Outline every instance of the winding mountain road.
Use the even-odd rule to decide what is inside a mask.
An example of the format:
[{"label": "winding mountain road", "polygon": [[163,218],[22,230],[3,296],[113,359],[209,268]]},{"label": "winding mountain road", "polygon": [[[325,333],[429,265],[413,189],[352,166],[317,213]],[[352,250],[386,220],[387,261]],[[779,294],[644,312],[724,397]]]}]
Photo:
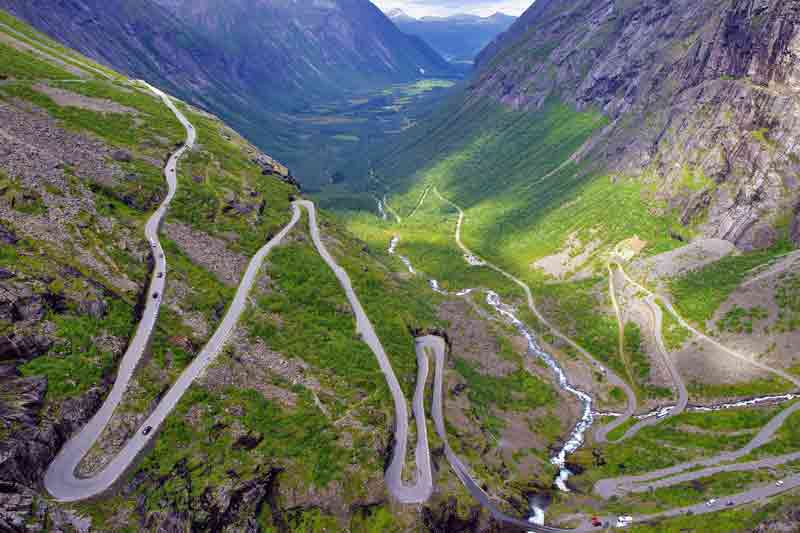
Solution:
[{"label": "winding mountain road", "polygon": [[[651,313],[653,321],[653,331],[658,349],[667,368],[677,396],[677,402],[665,416],[656,416],[641,420],[626,430],[622,437],[613,442],[618,443],[634,437],[641,429],[657,424],[662,421],[680,414],[688,407],[689,395],[685,382],[679,372],[676,364],[665,345],[662,334],[663,322],[663,314],[654,297],[651,293],[645,301]],[[621,310],[617,299],[614,278],[615,274],[611,263],[607,264],[609,276],[609,292],[618,322],[619,328],[619,348],[622,355],[624,349],[624,323]]]},{"label": "winding mountain road", "polygon": [[645,427],[651,426],[683,413],[689,405],[689,394],[686,384],[681,375],[674,360],[667,349],[662,336],[663,314],[661,309],[654,300],[653,296],[649,295],[645,301],[650,309],[653,317],[653,328],[657,346],[666,365],[677,394],[677,400],[676,405],[672,407],[666,416],[657,416],[641,420],[630,428],[626,432],[617,442],[621,442],[632,437]]},{"label": "winding mountain road", "polygon": [[463,210],[456,204],[442,196],[436,187],[433,188],[434,193],[444,202],[456,209],[459,214],[455,232],[455,241],[464,254],[482,262],[486,266],[510,280],[524,291],[529,309],[542,324],[555,336],[583,355],[605,378],[612,387],[617,387],[625,393],[627,403],[625,411],[618,417],[607,425],[597,428],[594,434],[595,441],[599,443],[607,442],[607,435],[616,428],[624,424],[634,415],[637,405],[636,396],[631,386],[599,361],[585,349],[554,326],[539,310],[535,304],[530,287],[520,279],[473,253],[463,242],[461,238],[461,232],[465,216]]},{"label": "winding mountain road", "polygon": [[538,533],[552,533],[566,531],[558,528],[533,524],[525,520],[508,515],[497,508],[490,497],[473,477],[470,470],[453,451],[449,443],[443,411],[443,384],[444,366],[446,355],[446,346],[444,340],[439,336],[429,335],[416,339],[416,349],[419,372],[418,381],[418,387],[421,379],[423,385],[427,379],[429,353],[433,355],[435,363],[434,386],[432,402],[432,417],[437,434],[443,444],[445,455],[451,467],[464,486],[470,493],[484,508],[488,509],[494,518],[500,522],[521,527],[528,531]]},{"label": "winding mountain road", "polygon": [[[726,452],[711,458],[693,461],[641,475],[602,480],[595,485],[594,491],[605,499],[674,485],[724,472],[748,471],[769,468],[800,459],[800,451],[743,463],[735,462],[772,440],[775,434],[791,415],[800,410],[799,401],[774,417],[746,446],[733,452]],[[427,375],[427,358],[422,352],[432,351],[436,359],[436,374],[434,379],[433,418],[435,427],[444,445],[446,457],[456,474],[474,498],[499,521],[524,528],[528,531],[565,532],[598,531],[588,520],[573,530],[534,525],[508,515],[499,510],[479,484],[473,478],[469,470],[451,449],[447,438],[442,411],[442,377],[445,349],[444,341],[437,337],[424,337],[417,340],[417,356],[420,369],[418,381]],[[701,503],[648,515],[636,516],[632,520],[637,523],[687,514],[697,515],[716,512],[760,501],[766,498],[800,487],[800,473],[786,478],[780,482],[762,485],[722,498],[712,503]],[[678,392],[678,402],[667,417],[675,416],[687,408],[689,396],[685,384],[663,341],[663,313],[657,302],[658,296],[631,279],[621,265],[616,264],[627,281],[646,294],[645,302],[653,314],[653,327],[658,346]],[[541,315],[533,304],[531,292],[525,283],[499,268],[482,260],[463,244],[460,237],[464,214],[460,207],[446,199],[433,187],[435,195],[458,210],[459,216],[455,234],[456,242],[466,258],[471,257],[515,282],[525,291],[531,311],[546,325],[559,334]],[[691,326],[674,310],[669,302],[664,302],[667,309],[681,324],[694,334],[711,342],[740,359],[786,378],[796,384],[797,380],[781,371],[751,360],[709,338]],[[631,417],[635,408],[635,400],[631,402],[632,391],[625,383],[629,401],[629,409],[622,419],[601,429],[596,436],[597,442],[605,442],[608,433]],[[662,417],[644,420],[629,428],[622,439],[630,438],[642,428],[666,419]],[[597,364],[593,358],[569,339],[557,335]],[[614,517],[606,517],[605,522],[614,524]],[[422,204],[423,197],[415,210]]]},{"label": "winding mountain road", "polygon": [[[435,428],[444,445],[447,460],[465,487],[497,520],[539,533],[595,530],[587,525],[571,530],[535,525],[501,512],[449,445],[443,411],[443,378],[446,347],[441,337],[429,336],[417,339],[418,376],[412,406],[416,425],[415,472],[413,484],[404,484],[402,475],[406,457],[409,427],[407,402],[384,348],[357,295],[346,271],[338,265],[321,238],[315,206],[311,201],[301,200],[292,203],[292,217],[287,225],[252,257],[222,322],[201,352],[183,372],[136,433],[106,467],[90,478],[77,478],[75,468],[100,436],[120,402],[153,333],[165,287],[167,263],[157,232],[177,189],[177,165],[181,156],[195,144],[196,136],[194,128],[166,94],[147,85],[172,111],[186,129],[186,142],[169,159],[163,170],[169,190],[163,202],[146,223],[145,234],[151,245],[155,265],[142,318],[119,367],[116,381],[102,407],[86,426],[65,444],[46,472],[44,485],[55,500],[68,502],[86,499],[104,492],[116,483],[155,436],[158,430],[192,384],[218,356],[247,306],[248,298],[264,259],[296,225],[304,208],[308,212],[310,234],[317,251],[336,276],[354,313],[357,333],[375,355],[391,392],[395,410],[395,442],[390,463],[385,475],[388,491],[401,503],[422,503],[429,499],[433,491],[433,479],[424,405],[430,353],[435,359],[435,368],[432,416]],[[720,472],[740,471],[771,467],[800,458],[800,452],[743,463],[730,464],[770,441],[789,417],[800,409],[799,402],[775,416],[743,449],[645,474],[599,481],[594,490],[604,498],[649,490],[653,487],[668,486]],[[477,257],[462,243],[460,235],[465,213],[459,207],[443,197],[434,186],[435,194],[458,210],[459,217],[454,238],[466,257],[473,257],[524,289],[530,311],[558,337],[580,352],[615,385],[626,391],[628,408],[625,414],[600,433],[601,438],[632,416],[637,404],[631,388],[576,343],[553,327],[536,308],[529,286],[500,268]],[[765,485],[725,498],[732,506],[745,504],[800,486],[799,474],[786,479],[782,485]],[[705,504],[635,518],[636,522],[691,512],[698,514],[721,510]],[[660,308],[654,303],[657,296],[629,278],[622,267],[618,265],[627,280],[645,292],[653,310],[656,330],[660,332]],[[691,327],[666,301],[667,308],[685,328],[728,351],[733,352]],[[737,354],[741,359],[781,375],[786,374]],[[786,378],[796,384],[800,381],[787,374]]]},{"label": "winding mountain road", "polygon": [[155,265],[148,292],[147,302],[141,320],[118,369],[116,381],[101,408],[85,426],[65,444],[47,470],[44,481],[45,488],[56,500],[66,502],[82,500],[105,492],[125,473],[139,454],[154,437],[158,429],[193,382],[219,354],[247,305],[247,299],[264,258],[280,242],[299,220],[300,210],[294,205],[292,220],[252,258],[226,314],[221,324],[201,352],[184,371],[135,434],[105,468],[90,478],[80,478],[75,475],[76,467],[98,439],[124,396],[131,378],[152,336],[165,287],[167,262],[158,237],[158,230],[177,188],[176,170],[178,161],[183,154],[195,144],[196,133],[194,128],[165,93],[147,85],[171,109],[187,131],[186,143],[169,157],[164,172],[168,185],[168,193],[164,201],[146,224],[145,233],[153,252]]},{"label": "winding mountain road", "polygon": [[677,320],[680,325],[697,337],[713,345],[717,348],[731,356],[753,366],[782,378],[790,382],[800,389],[800,378],[799,378],[788,373],[747,357],[724,345],[715,339],[708,336],[693,326],[680,315],[669,300],[651,291],[631,278],[620,263],[616,263],[626,280],[638,289],[654,300],[660,301],[671,315]]},{"label": "winding mountain road", "polygon": [[395,411],[395,440],[390,463],[385,475],[387,486],[392,495],[401,503],[421,503],[429,499],[433,490],[433,481],[424,410],[424,387],[428,369],[418,369],[418,379],[414,397],[414,408],[417,437],[415,452],[416,471],[414,485],[403,484],[402,474],[406,456],[409,427],[408,420],[408,405],[404,394],[386,353],[375,330],[354,290],[350,279],[346,271],[338,265],[325,246],[320,236],[315,207],[311,201],[302,200],[294,203],[303,207],[308,211],[311,236],[317,251],[335,275],[345,293],[356,319],[356,332],[369,347],[376,357],[387,382],[393,399]]}]

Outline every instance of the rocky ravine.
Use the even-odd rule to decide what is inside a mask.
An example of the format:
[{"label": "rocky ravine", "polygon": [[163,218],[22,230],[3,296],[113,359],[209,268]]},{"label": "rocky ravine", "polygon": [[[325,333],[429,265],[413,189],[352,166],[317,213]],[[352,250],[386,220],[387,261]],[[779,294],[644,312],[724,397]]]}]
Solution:
[{"label": "rocky ravine", "polygon": [[504,34],[479,56],[480,73],[470,89],[472,97],[488,95],[521,110],[542,107],[547,98],[556,95],[579,109],[597,108],[613,121],[587,148],[582,160],[623,175],[638,176],[654,186],[662,210],[676,210],[683,225],[698,225],[703,236],[727,239],[742,249],[767,248],[777,240],[776,227],[792,223],[792,237],[800,244],[800,182],[797,178],[800,161],[800,4],[790,0],[679,0],[671,1],[645,0],[641,2],[539,0]]}]

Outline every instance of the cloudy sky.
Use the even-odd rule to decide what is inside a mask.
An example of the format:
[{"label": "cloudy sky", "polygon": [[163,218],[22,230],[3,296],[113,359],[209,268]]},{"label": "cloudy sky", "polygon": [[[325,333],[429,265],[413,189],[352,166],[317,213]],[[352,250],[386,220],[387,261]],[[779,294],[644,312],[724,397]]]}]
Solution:
[{"label": "cloudy sky", "polygon": [[500,11],[512,15],[519,15],[532,4],[534,0],[372,0],[376,5],[385,11],[389,9],[398,8],[415,17],[430,15],[444,16],[459,13],[471,13],[485,16]]}]

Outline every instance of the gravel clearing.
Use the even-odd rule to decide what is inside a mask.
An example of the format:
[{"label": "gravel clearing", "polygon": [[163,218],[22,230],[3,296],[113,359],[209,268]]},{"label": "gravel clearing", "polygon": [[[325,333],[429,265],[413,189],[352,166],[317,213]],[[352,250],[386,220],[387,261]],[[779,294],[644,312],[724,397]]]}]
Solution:
[{"label": "gravel clearing", "polygon": [[696,270],[715,262],[735,252],[736,248],[731,242],[720,239],[701,239],[680,248],[638,261],[634,263],[631,270],[638,272],[646,273],[648,281],[677,276]]}]

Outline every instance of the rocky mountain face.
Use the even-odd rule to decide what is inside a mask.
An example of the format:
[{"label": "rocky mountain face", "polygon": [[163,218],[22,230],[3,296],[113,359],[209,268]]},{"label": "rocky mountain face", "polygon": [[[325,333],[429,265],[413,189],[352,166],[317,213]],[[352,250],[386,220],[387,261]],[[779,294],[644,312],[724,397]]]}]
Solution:
[{"label": "rocky mountain face", "polygon": [[213,103],[213,94],[228,89],[235,95],[242,87],[232,87],[229,78],[220,75],[226,67],[226,60],[210,40],[193,31],[167,10],[151,0],[120,1],[72,0],[61,2],[3,0],[0,7],[31,24],[56,39],[94,59],[135,77],[156,81],[179,94],[193,93],[198,100]]},{"label": "rocky mountain face", "polygon": [[743,249],[766,248],[776,240],[775,228],[789,225],[797,243],[800,155],[800,3],[788,0],[622,1],[618,0],[588,1],[539,0],[505,33],[484,50],[478,58],[479,72],[467,98],[489,96],[517,109],[538,109],[555,96],[579,110],[599,109],[612,123],[585,145],[579,159],[621,174],[637,176],[654,187],[657,210],[678,210],[682,224],[698,226],[703,235],[730,240]]},{"label": "rocky mountain face", "polygon": [[419,39],[403,34],[368,0],[318,0],[307,2],[297,2],[290,0],[239,0],[233,1],[211,0],[154,0],[167,8],[194,30],[212,39],[228,60],[228,73],[245,83],[277,85],[284,91],[293,91],[291,95],[277,95],[296,107],[298,93],[308,97],[319,91],[335,92],[344,87],[355,87],[365,84],[408,81],[426,73],[431,75],[448,72],[448,65],[429,47]]},{"label": "rocky mountain face", "polygon": [[395,10],[387,15],[405,33],[420,37],[444,57],[452,62],[464,62],[471,63],[479,52],[497,36],[509,28],[517,18],[500,13],[485,17],[470,15],[457,15],[446,17],[424,17],[416,19],[399,10]]},{"label": "rocky mountain face", "polygon": [[452,73],[450,65],[420,39],[402,33],[368,0],[319,0],[301,3],[287,0],[239,0],[232,2],[217,0],[110,0],[69,0],[54,3],[46,0],[1,0],[0,7],[70,47],[133,78],[146,79],[195,104],[221,116],[263,149],[296,168],[303,164],[292,149],[303,141],[292,137],[291,127],[286,131],[287,114],[325,98],[342,95],[346,90],[412,81],[421,77]]}]

